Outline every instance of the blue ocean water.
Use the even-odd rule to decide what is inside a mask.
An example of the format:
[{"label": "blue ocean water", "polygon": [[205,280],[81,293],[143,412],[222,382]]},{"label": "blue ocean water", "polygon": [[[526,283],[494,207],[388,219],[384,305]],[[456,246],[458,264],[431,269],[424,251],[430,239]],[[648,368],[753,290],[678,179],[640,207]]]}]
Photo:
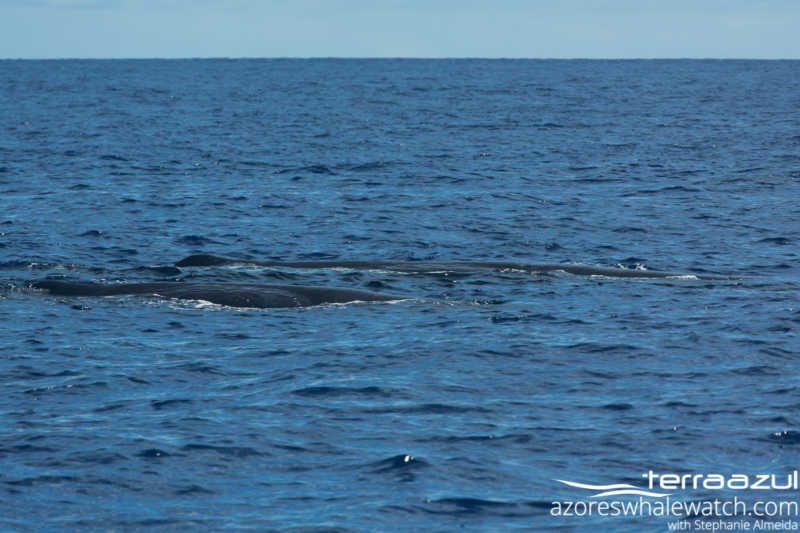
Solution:
[{"label": "blue ocean water", "polygon": [[[800,466],[800,327],[798,247],[800,224],[800,62],[789,61],[321,60],[226,60],[0,61],[0,528],[7,530],[454,531],[666,531],[663,520],[637,517],[553,517],[552,501],[589,496],[554,480],[642,485],[642,472],[787,474]],[[94,298],[53,297],[27,288],[28,281],[47,277],[109,282],[163,280],[280,283],[348,287],[410,296],[409,301],[266,310],[237,309],[137,296]],[[628,279],[512,272],[415,275],[376,270],[216,267],[176,269],[173,262],[199,251],[253,259],[502,260],[596,265],[734,275],[736,280]],[[720,491],[683,492],[694,499],[719,495]]]}]

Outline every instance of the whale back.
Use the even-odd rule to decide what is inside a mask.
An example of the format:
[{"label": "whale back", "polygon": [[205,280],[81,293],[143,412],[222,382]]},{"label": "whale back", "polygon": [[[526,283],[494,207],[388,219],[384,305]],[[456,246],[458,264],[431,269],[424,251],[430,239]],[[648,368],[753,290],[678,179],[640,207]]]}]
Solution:
[{"label": "whale back", "polygon": [[208,284],[202,283],[164,282],[140,283],[123,283],[111,284],[84,282],[74,282],[55,280],[32,281],[31,287],[47,291],[51,294],[65,296],[106,296],[132,294],[147,294],[184,300],[199,300],[232,307],[270,308],[303,307],[331,303],[345,303],[359,301],[369,302],[397,300],[401,297],[359,290],[322,287],[313,287],[286,285]]},{"label": "whale back", "polygon": [[229,258],[206,254],[197,254],[186,257],[175,264],[180,267],[227,265],[235,264],[298,269],[344,268],[351,269],[375,269],[417,274],[437,274],[442,272],[467,274],[490,271],[517,271],[538,274],[557,272],[564,272],[575,275],[590,276],[601,276],[615,278],[664,278],[685,277],[703,280],[729,280],[737,278],[731,276],[697,273],[670,272],[651,270],[605,267],[575,263],[536,263],[489,261],[360,261],[323,260],[319,261],[264,261]]}]

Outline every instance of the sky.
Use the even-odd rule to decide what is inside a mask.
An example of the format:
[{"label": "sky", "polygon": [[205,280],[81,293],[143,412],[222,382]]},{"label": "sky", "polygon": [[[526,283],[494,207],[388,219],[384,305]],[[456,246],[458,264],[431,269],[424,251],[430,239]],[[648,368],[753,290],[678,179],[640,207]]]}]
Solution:
[{"label": "sky", "polygon": [[565,58],[800,58],[800,0],[0,0],[0,58],[150,58],[203,57],[492,57]]}]

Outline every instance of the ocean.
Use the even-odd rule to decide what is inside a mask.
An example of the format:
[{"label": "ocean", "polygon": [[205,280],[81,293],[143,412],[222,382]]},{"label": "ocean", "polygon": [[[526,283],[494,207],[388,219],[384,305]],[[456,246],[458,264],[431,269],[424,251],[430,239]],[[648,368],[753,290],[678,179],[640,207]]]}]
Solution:
[{"label": "ocean", "polygon": [[[0,60],[0,530],[14,531],[668,531],[671,517],[601,513],[598,502],[731,499],[798,501],[798,487],[758,489],[728,483],[735,476],[773,475],[780,484],[800,468],[800,265],[800,62],[712,60],[219,60]],[[164,281],[314,285],[403,295],[405,300],[269,309],[239,308],[143,295],[100,297],[55,296],[30,288],[30,282],[47,278],[102,282]],[[732,276],[731,280],[629,278],[504,270],[411,273],[369,268],[305,269],[240,265],[177,268],[174,263],[195,252],[258,260],[501,261],[563,263]],[[705,476],[691,482],[653,484],[652,474]],[[618,490],[658,494],[597,495]],[[787,511],[771,519],[800,520]],[[724,485],[703,484],[717,474]]]}]

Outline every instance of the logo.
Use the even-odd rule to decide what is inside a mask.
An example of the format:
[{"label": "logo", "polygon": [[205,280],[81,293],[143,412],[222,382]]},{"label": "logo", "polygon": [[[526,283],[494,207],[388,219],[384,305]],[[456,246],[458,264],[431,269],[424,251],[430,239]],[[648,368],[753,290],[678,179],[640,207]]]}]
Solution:
[{"label": "logo", "polygon": [[556,479],[556,481],[571,487],[596,491],[600,491],[599,493],[590,495],[589,498],[598,498],[611,496],[632,495],[644,496],[660,498],[666,497],[671,495],[671,493],[662,493],[650,491],[628,484],[595,485],[565,480]]},{"label": "logo", "polygon": [[[562,479],[554,479],[560,484],[583,491],[578,497],[551,501],[550,515],[554,517],[584,517],[588,516],[642,518],[648,517],[666,520],[667,531],[746,531],[783,530],[800,531],[800,501],[797,494],[800,489],[800,473],[796,470],[779,474],[657,473],[650,470],[642,475],[645,481],[639,486],[629,483],[592,484]],[[725,496],[708,498],[708,491],[723,491]]]},{"label": "logo", "polygon": [[651,470],[641,476],[647,480],[647,487],[639,487],[629,484],[617,484],[597,485],[559,479],[554,480],[570,487],[600,492],[589,495],[590,499],[612,496],[633,495],[662,498],[672,495],[674,492],[658,492],[661,491],[716,490],[727,490],[731,491],[744,490],[750,491],[757,490],[779,491],[784,490],[800,491],[800,474],[797,469],[784,475],[768,474],[736,474],[726,475],[713,473],[709,474],[692,474],[656,473]]}]

